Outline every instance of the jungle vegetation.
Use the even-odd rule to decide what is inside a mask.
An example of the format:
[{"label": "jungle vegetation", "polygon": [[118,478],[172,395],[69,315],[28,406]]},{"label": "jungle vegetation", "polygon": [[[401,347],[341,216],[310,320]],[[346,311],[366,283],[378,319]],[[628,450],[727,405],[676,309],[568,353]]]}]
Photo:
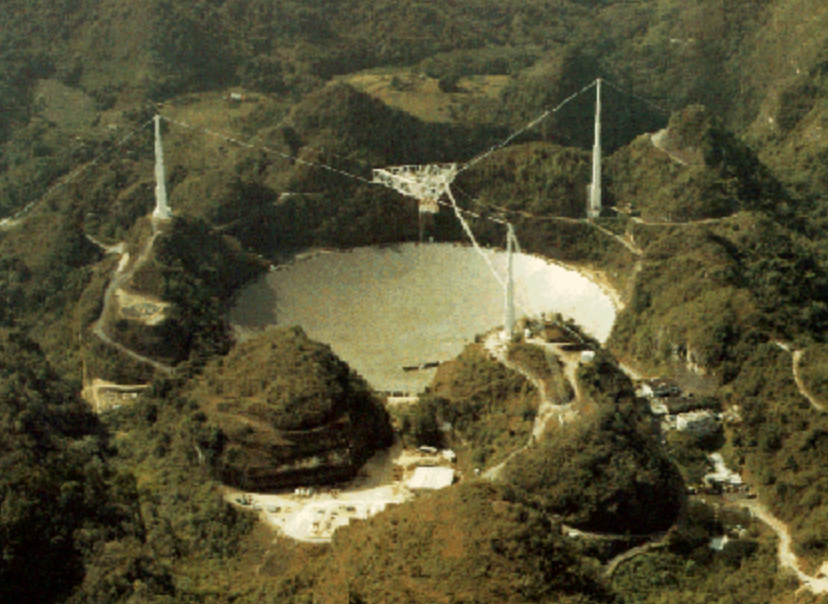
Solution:
[{"label": "jungle vegetation", "polygon": [[[723,431],[725,459],[751,479],[763,501],[792,528],[798,551],[814,567],[828,555],[827,418],[799,395],[788,348],[804,351],[800,373],[812,392],[828,404],[825,372],[828,212],[828,25],[821,0],[643,0],[377,1],[221,0],[180,3],[163,0],[10,0],[0,18],[0,218],[20,218],[0,227],[0,600],[26,603],[218,602],[402,601],[789,602],[797,586],[773,572],[773,538],[757,525],[721,552],[711,552],[708,540],[746,519],[718,520],[709,507],[692,505],[675,539],[621,567],[610,583],[597,579],[599,559],[561,537],[559,519],[590,529],[663,529],[676,517],[675,467],[700,473],[702,449],[653,440],[628,382],[613,369],[612,355],[651,374],[687,367],[717,381],[719,404],[743,418]],[[398,164],[475,160],[456,182],[459,203],[483,217],[470,222],[483,243],[503,245],[503,226],[484,218],[509,217],[525,250],[602,273],[626,303],[599,363],[579,377],[595,408],[589,420],[522,454],[525,464],[509,467],[512,486],[464,485],[348,529],[330,548],[277,542],[251,518],[225,502],[217,488],[234,443],[233,423],[263,417],[285,429],[362,408],[384,437],[388,426],[367,386],[327,351],[298,334],[276,336],[263,348],[236,346],[222,317],[235,292],[267,267],[305,249],[393,243],[418,238],[416,203],[369,184],[372,168]],[[442,443],[445,422],[472,446],[476,464],[493,466],[528,441],[538,393],[472,346],[445,368],[404,429],[414,442]],[[105,250],[122,242],[134,256],[148,238],[153,184],[150,118],[163,114],[171,200],[177,216],[131,287],[173,302],[172,321],[156,333],[122,322],[116,336],[175,366],[173,376],[162,375],[102,343],[92,332],[118,258]],[[587,92],[557,112],[552,110],[599,77],[604,78],[606,215],[591,225],[582,220],[594,97]],[[90,373],[119,382],[151,384],[135,404],[97,418],[77,396]],[[445,208],[425,228],[438,241],[458,241],[466,235]],[[268,390],[274,383],[293,388],[303,371],[311,375],[294,399]],[[262,388],[242,395],[240,381],[256,365]],[[597,472],[614,488],[597,490],[574,477]],[[658,511],[655,527],[638,512],[648,506]],[[198,128],[250,142],[240,146]],[[631,511],[627,499],[646,503]]]}]

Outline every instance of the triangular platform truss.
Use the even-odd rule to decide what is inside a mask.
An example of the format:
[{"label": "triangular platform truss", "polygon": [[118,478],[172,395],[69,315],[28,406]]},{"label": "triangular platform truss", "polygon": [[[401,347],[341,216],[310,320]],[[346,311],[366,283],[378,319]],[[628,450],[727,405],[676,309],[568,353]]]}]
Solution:
[{"label": "triangular platform truss", "polygon": [[458,172],[457,164],[428,164],[426,165],[415,165],[397,166],[373,170],[373,182],[393,189],[404,195],[416,198],[419,202],[419,211],[426,213],[437,213],[439,209],[439,199],[448,189]]}]

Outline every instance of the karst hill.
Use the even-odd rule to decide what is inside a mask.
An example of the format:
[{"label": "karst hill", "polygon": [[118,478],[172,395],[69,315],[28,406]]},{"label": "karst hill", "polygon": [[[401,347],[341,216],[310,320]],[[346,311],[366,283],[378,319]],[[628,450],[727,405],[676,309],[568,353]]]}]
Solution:
[{"label": "karst hill", "polygon": [[299,328],[270,330],[261,336],[236,346],[226,358],[207,366],[199,384],[190,395],[204,411],[209,421],[221,429],[220,447],[214,453],[214,473],[225,483],[245,490],[262,491],[342,481],[352,477],[372,454],[389,446],[393,438],[387,413],[365,382],[324,345],[310,341]]}]

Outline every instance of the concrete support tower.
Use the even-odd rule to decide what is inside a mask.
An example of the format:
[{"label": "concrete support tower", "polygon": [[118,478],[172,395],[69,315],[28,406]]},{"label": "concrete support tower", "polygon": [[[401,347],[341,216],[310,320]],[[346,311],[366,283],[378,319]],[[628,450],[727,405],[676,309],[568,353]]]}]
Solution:
[{"label": "concrete support tower", "polygon": [[592,180],[589,189],[589,195],[587,213],[587,218],[595,218],[600,216],[602,206],[601,191],[602,187],[601,182],[601,163],[602,159],[601,148],[601,79],[596,80],[596,101],[595,124],[595,130],[592,163]]},{"label": "concrete support tower", "polygon": [[170,220],[172,216],[170,208],[167,200],[166,181],[161,134],[161,115],[156,115],[154,119],[155,133],[155,157],[156,161],[155,168],[156,186],[155,190],[156,206],[152,215],[153,220],[160,221]]},{"label": "concrete support tower", "polygon": [[516,238],[513,225],[508,223],[507,246],[507,271],[506,290],[504,314],[504,339],[508,341],[512,341],[514,334],[515,315],[514,302],[514,288],[513,265],[514,241]]}]

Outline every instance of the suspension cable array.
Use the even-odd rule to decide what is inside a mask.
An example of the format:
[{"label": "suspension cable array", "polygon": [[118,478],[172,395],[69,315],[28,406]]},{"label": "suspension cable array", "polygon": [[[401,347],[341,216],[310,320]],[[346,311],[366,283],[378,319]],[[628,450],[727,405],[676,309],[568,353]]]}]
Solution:
[{"label": "suspension cable array", "polygon": [[[310,161],[265,145],[259,145],[203,127],[198,127],[156,113],[153,119],[141,124],[108,148],[49,187],[43,195],[28,203],[11,217],[0,220],[0,228],[8,228],[15,225],[41,201],[58,189],[67,185],[150,125],[154,123],[155,136],[156,206],[153,216],[154,222],[169,220],[172,216],[167,200],[161,131],[161,120],[186,129],[195,130],[245,148],[263,151],[282,157],[293,163],[322,169],[367,185],[376,185],[391,189],[418,201],[421,242],[423,235],[423,216],[437,214],[440,205],[448,205],[453,211],[474,248],[487,264],[494,277],[504,290],[504,334],[507,340],[512,338],[515,321],[514,251],[521,252],[513,223],[503,219],[477,214],[459,207],[450,187],[457,175],[483,161],[559,111],[595,86],[597,91],[596,134],[597,148],[600,124],[600,87],[602,80],[598,79],[569,96],[556,106],[546,111],[496,144],[459,167],[455,164],[407,165],[373,169],[371,180],[320,161]],[[506,225],[507,268],[505,278],[497,272],[489,254],[482,250],[464,214]],[[610,82],[605,82],[615,89],[664,112],[663,108]],[[532,317],[533,313],[522,308],[525,314]],[[600,152],[594,162],[600,162]],[[444,196],[448,198],[448,203],[441,200]]]},{"label": "suspension cable array", "polygon": [[[505,321],[508,333],[514,322],[514,285],[512,279],[512,253],[514,249],[521,251],[513,226],[508,220],[490,216],[484,216],[459,207],[451,190],[451,185],[457,175],[483,161],[528,131],[534,128],[595,86],[599,90],[602,81],[622,93],[630,96],[662,112],[667,111],[651,101],[625,90],[609,81],[598,79],[569,96],[553,108],[545,111],[534,119],[482,153],[461,165],[455,164],[435,164],[398,166],[374,169],[371,180],[320,161],[310,161],[265,145],[259,145],[207,128],[193,125],[165,116],[157,115],[151,120],[140,125],[109,148],[53,185],[39,198],[29,203],[11,217],[0,220],[0,226],[12,226],[38,203],[59,188],[70,183],[82,173],[96,164],[154,122],[156,133],[156,157],[159,153],[161,120],[185,129],[197,131],[245,148],[259,150],[282,157],[294,163],[322,169],[367,185],[377,185],[394,190],[405,196],[417,198],[420,224],[420,240],[422,241],[424,215],[437,214],[440,205],[446,205],[452,209],[474,248],[487,264],[496,280],[506,291]],[[465,215],[507,225],[506,247],[509,253],[507,273],[505,279],[497,272],[490,258],[480,246],[467,220]],[[170,217],[164,194],[163,205],[164,217]],[[448,203],[441,200],[444,196],[448,198]],[[156,206],[157,215],[161,206]]]},{"label": "suspension cable array", "polygon": [[[256,149],[280,156],[295,163],[322,169],[365,184],[387,186],[387,184],[366,178],[324,163],[300,158],[265,145],[256,145],[250,142],[203,127],[193,125],[165,116],[159,116],[165,121],[186,129],[199,130],[206,134],[249,149]],[[140,125],[100,154],[59,180],[36,199],[31,201],[10,217],[0,219],[0,226],[10,227],[32,210],[38,203],[47,198],[54,192],[75,180],[79,175],[98,163],[104,158],[123,145],[154,122],[154,118]],[[598,84],[596,80],[568,97],[555,107],[546,111],[487,150],[458,167],[455,176],[481,162],[510,143],[524,133],[534,128],[568,104]],[[623,94],[630,96],[664,113],[670,112],[652,101],[627,90],[603,78],[602,81]],[[435,209],[433,201],[429,204],[421,205],[425,212],[429,212]],[[502,222],[488,216],[487,219]]]}]

